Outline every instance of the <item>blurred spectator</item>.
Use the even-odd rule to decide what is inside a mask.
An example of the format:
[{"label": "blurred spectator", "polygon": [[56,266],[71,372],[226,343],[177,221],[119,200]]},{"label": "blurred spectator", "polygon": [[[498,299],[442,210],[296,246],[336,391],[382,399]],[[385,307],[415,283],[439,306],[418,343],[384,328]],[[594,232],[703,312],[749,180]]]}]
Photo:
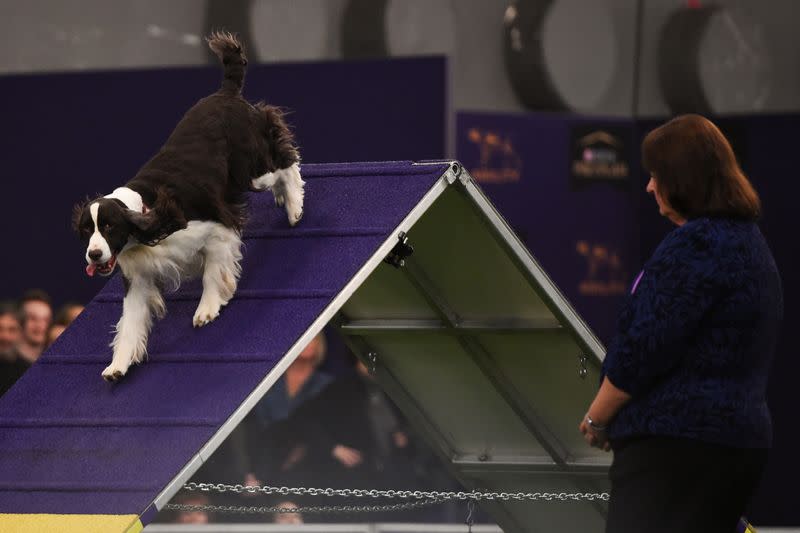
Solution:
[{"label": "blurred spectator", "polygon": [[305,425],[315,444],[330,460],[328,468],[336,479],[349,480],[349,486],[385,486],[389,484],[395,487],[408,488],[414,485],[414,469],[409,460],[409,439],[402,416],[375,381],[364,364],[358,360],[355,374],[338,380],[327,388],[309,407],[306,415],[311,424]]},{"label": "blurred spectator", "polygon": [[[208,511],[194,510],[189,511],[178,511],[173,521],[180,524],[206,524],[211,522],[211,516]],[[194,493],[182,493],[175,497],[174,503],[182,505],[200,506],[209,504],[209,499],[205,494],[193,492]]]},{"label": "blurred spectator", "polygon": [[66,327],[70,325],[85,308],[83,304],[76,302],[67,302],[66,304],[62,305],[56,314],[54,320],[53,319],[54,324],[59,324]]},{"label": "blurred spectator", "polygon": [[45,348],[49,348],[55,341],[77,317],[83,311],[84,307],[82,304],[75,302],[69,302],[62,306],[56,314],[54,319],[47,331]]},{"label": "blurred spectator", "polygon": [[65,331],[66,327],[65,325],[55,322],[51,324],[47,331],[46,338],[46,343],[45,348],[49,348],[61,334]]},{"label": "blurred spectator", "polygon": [[[374,380],[364,365],[358,362],[356,371],[333,382],[315,397],[299,407],[284,421],[274,423],[264,435],[265,459],[263,466],[271,485],[304,486],[326,486],[341,487],[415,489],[427,485],[423,463],[405,428],[405,421]],[[401,515],[382,513],[372,517],[376,520],[406,519],[419,514],[415,511]],[[356,500],[344,500],[341,504],[363,503]],[[319,502],[302,499],[302,503],[315,504]],[[328,521],[329,517],[314,517],[320,521]]]},{"label": "blurred spectator", "polygon": [[[317,395],[332,382],[332,377],[318,369],[327,354],[327,344],[324,332],[320,332],[308,344],[263,398],[254,408],[253,416],[245,424],[249,439],[249,454],[252,459],[249,463],[262,475],[290,469],[305,459],[308,449],[306,443],[296,437],[293,424],[287,422],[291,414],[301,405]],[[260,484],[258,476],[251,472],[245,476],[245,484]]]},{"label": "blurred spectator", "polygon": [[0,302],[0,397],[25,373],[30,364],[21,357],[16,347],[22,338],[22,314],[18,306],[13,302]]},{"label": "blurred spectator", "polygon": [[24,294],[21,300],[21,304],[23,315],[23,322],[22,339],[18,346],[19,352],[24,359],[32,364],[37,360],[46,346],[47,334],[52,318],[51,300],[45,292],[40,290],[31,290]]},{"label": "blurred spectator", "polygon": [[332,381],[332,377],[325,373],[317,370],[320,364],[324,361],[327,350],[327,343],[323,332],[315,336],[262,399],[254,408],[255,415],[259,423],[265,428],[278,421],[286,420],[293,411],[300,405],[319,394]]},{"label": "blurred spectator", "polygon": [[277,423],[268,431],[272,442],[279,442],[282,446],[274,446],[269,456],[278,462],[272,465],[271,481],[276,484],[317,486],[324,479],[326,486],[344,487],[413,489],[420,486],[418,480],[421,474],[415,463],[415,449],[408,437],[402,417],[375,382],[364,365],[359,362],[354,373],[335,380],[314,399],[299,407],[285,423]]},{"label": "blurred spectator", "polygon": [[0,302],[0,354],[4,355],[9,352],[15,349],[22,337],[22,319],[19,308],[16,303],[9,301]]},{"label": "blurred spectator", "polygon": [[[275,513],[273,522],[277,524],[291,525],[302,524],[304,523],[303,516],[299,513],[294,513],[285,512],[281,513]],[[281,501],[274,507],[283,508],[289,508],[296,509],[300,507],[296,503],[289,501]]]},{"label": "blurred spectator", "polygon": [[[303,350],[244,421],[238,426],[196,474],[197,479],[248,485],[260,485],[264,475],[270,476],[276,448],[282,449],[287,442],[285,433],[266,428],[286,420],[294,409],[306,399],[316,394],[331,381],[330,377],[315,370],[325,358],[327,344],[323,333],[319,333]],[[258,496],[248,493],[240,495],[213,495],[215,505],[243,505],[242,499],[252,499]],[[250,519],[245,517],[225,517],[231,521]],[[299,448],[294,453],[303,456],[306,450]],[[279,456],[290,452],[282,451]]]}]

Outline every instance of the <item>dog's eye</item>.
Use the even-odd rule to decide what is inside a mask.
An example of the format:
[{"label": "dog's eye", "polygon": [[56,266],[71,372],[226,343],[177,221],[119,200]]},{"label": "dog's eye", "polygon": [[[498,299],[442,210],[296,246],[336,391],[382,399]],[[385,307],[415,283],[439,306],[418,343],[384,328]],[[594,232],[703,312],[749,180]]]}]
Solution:
[{"label": "dog's eye", "polygon": [[103,231],[108,231],[112,228],[112,224],[108,223],[105,223],[102,228]]}]

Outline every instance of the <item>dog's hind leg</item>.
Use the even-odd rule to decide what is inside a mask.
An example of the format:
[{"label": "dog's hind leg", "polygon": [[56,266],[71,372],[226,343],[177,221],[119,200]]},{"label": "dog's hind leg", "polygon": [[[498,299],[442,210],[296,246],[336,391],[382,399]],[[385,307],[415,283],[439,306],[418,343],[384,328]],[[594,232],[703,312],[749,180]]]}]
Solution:
[{"label": "dog's hind leg", "polygon": [[227,304],[233,296],[236,290],[241,272],[240,262],[242,257],[241,250],[241,240],[237,231],[219,224],[210,235],[202,251],[204,258],[202,284],[203,282],[203,292],[193,319],[193,326],[199,327],[207,324],[216,319],[219,314],[221,307]]},{"label": "dog's hind leg", "polygon": [[260,103],[255,106],[261,113],[263,121],[263,140],[264,144],[262,154],[265,169],[276,169],[271,172],[251,181],[254,189],[259,190],[271,189],[275,198],[277,205],[286,207],[289,224],[293,226],[303,217],[304,191],[304,182],[301,177],[299,165],[300,159],[300,154],[295,144],[293,135],[285,122],[283,112],[276,107]]},{"label": "dog's hind leg", "polygon": [[290,225],[294,226],[302,217],[304,200],[304,182],[301,177],[298,163],[294,163],[288,167],[265,174],[251,181],[253,189],[260,191],[270,189],[274,195],[276,204],[285,207]]},{"label": "dog's hind leg", "polygon": [[147,352],[147,342],[153,319],[153,314],[159,317],[164,315],[164,302],[160,291],[149,278],[138,276],[130,279],[125,278],[126,294],[123,300],[123,310],[122,315],[116,326],[116,334],[112,342],[113,356],[111,364],[103,370],[102,377],[108,381],[116,381],[126,374],[130,366],[143,361]]},{"label": "dog's hind leg", "polygon": [[298,162],[288,167],[277,171],[279,178],[276,185],[273,190],[280,184],[281,192],[283,196],[285,208],[287,212],[289,223],[293,226],[302,218],[304,206],[304,187],[305,183],[302,179]]},{"label": "dog's hind leg", "polygon": [[285,201],[285,195],[286,195],[284,183],[277,172],[268,172],[261,176],[252,180],[251,182],[252,188],[256,191],[270,190],[275,198],[276,205],[283,206]]}]

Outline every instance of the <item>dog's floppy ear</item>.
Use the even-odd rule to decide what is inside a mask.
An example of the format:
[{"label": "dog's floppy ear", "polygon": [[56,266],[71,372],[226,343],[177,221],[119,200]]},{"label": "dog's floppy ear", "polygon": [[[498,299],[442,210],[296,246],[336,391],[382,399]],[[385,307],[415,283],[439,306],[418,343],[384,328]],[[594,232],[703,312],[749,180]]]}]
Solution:
[{"label": "dog's floppy ear", "polygon": [[152,208],[144,214],[131,210],[126,210],[126,217],[132,226],[132,236],[141,243],[150,246],[154,246],[171,234],[187,227],[187,223],[183,212],[163,187],[156,191],[156,201]]},{"label": "dog's floppy ear", "polygon": [[75,204],[73,207],[71,223],[72,224],[72,228],[76,233],[80,234],[80,223],[82,215],[84,210],[96,197],[87,196],[85,199]]}]

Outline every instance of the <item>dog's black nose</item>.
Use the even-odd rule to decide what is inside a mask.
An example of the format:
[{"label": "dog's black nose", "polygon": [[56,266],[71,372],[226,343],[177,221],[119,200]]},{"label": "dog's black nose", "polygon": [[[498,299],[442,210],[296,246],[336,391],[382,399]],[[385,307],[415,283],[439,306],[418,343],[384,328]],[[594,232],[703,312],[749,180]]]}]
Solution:
[{"label": "dog's black nose", "polygon": [[97,261],[102,257],[103,253],[101,250],[92,250],[88,252],[88,255],[91,260],[96,261]]}]

